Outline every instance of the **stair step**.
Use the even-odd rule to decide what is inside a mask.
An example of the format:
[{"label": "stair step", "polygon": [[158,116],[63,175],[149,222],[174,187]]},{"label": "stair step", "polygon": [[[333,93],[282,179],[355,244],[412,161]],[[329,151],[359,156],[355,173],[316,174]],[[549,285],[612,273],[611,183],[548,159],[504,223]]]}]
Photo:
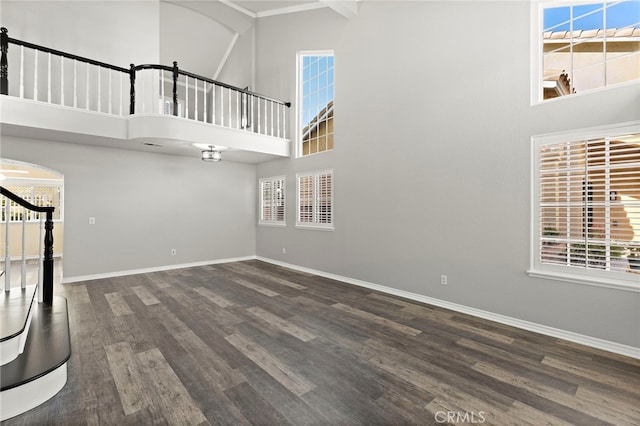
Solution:
[{"label": "stair step", "polygon": [[0,367],[0,405],[1,421],[22,413],[44,402],[52,397],[65,385],[67,376],[66,369],[66,364],[71,355],[71,348],[67,302],[64,297],[54,296],[52,305],[33,303],[33,316],[24,350],[16,359]]},{"label": "stair step", "polygon": [[36,293],[37,285],[31,285],[24,289],[18,288],[12,288],[10,292],[0,291],[0,342],[10,339],[22,333],[25,329],[27,325],[27,321],[32,301]]},{"label": "stair step", "polygon": [[29,328],[29,324],[32,314],[32,306],[35,301],[37,290],[37,285],[25,287],[24,290],[20,288],[14,288],[9,292],[0,291],[0,365],[3,365],[13,360],[21,353],[24,346]]}]

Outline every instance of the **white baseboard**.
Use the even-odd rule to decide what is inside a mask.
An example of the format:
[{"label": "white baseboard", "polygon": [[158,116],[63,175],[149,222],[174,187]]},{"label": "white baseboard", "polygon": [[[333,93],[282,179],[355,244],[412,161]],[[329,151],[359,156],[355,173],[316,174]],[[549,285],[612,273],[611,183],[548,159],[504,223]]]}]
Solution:
[{"label": "white baseboard", "polygon": [[393,295],[467,314],[503,324],[576,343],[595,348],[630,357],[640,360],[640,348],[631,346],[551,327],[527,321],[466,306],[430,297],[385,286],[304,267],[259,256],[254,257],[265,262],[324,277]]},{"label": "white baseboard", "polygon": [[64,277],[61,282],[64,284],[85,281],[133,275],[179,269],[225,263],[243,261],[256,259],[256,256],[250,256],[238,257],[230,258],[195,262],[180,264],[166,265],[155,267],[118,271],[105,273],[68,277]]}]

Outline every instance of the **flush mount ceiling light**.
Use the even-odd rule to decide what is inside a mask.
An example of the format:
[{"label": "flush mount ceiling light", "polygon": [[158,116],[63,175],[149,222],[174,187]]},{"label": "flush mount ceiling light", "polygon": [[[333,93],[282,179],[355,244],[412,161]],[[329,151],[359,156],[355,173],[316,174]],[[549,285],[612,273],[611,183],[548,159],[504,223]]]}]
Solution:
[{"label": "flush mount ceiling light", "polygon": [[217,162],[221,161],[221,152],[226,150],[229,148],[225,146],[207,144],[197,143],[192,144],[195,148],[204,149],[202,152],[202,157],[201,157],[203,161],[213,162]]},{"label": "flush mount ceiling light", "polygon": [[221,161],[221,155],[220,151],[215,149],[216,147],[212,145],[210,145],[208,150],[203,150],[202,153],[202,157],[201,157],[203,161],[213,162],[217,162]]}]

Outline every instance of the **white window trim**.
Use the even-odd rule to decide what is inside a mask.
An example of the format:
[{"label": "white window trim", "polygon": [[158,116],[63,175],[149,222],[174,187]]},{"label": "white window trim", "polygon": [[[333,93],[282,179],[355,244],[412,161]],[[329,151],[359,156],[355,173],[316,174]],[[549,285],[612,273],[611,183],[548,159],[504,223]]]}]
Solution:
[{"label": "white window trim", "polygon": [[543,31],[543,8],[555,7],[577,3],[582,4],[597,3],[601,3],[605,0],[557,0],[555,1],[531,0],[531,23],[530,27],[531,53],[531,76],[530,87],[531,105],[536,105],[551,102],[556,102],[565,99],[569,99],[609,89],[627,86],[634,86],[638,85],[638,80],[633,80],[605,86],[551,99],[543,99],[543,77],[542,42],[541,35]]},{"label": "white window trim", "polygon": [[334,56],[334,50],[303,50],[297,52],[296,59],[296,99],[297,101],[295,107],[295,146],[294,150],[295,158],[303,158],[310,157],[314,155],[324,153],[329,151],[324,151],[306,155],[302,155],[302,143],[301,139],[302,135],[302,129],[300,121],[300,116],[302,112],[302,97],[301,82],[302,78],[301,73],[301,61],[303,56]]},{"label": "white window trim", "polygon": [[530,250],[530,269],[526,272],[529,276],[582,284],[600,287],[612,288],[634,292],[640,292],[640,275],[578,268],[568,266],[547,264],[541,263],[538,255],[540,248],[539,228],[540,224],[540,210],[538,206],[539,190],[538,186],[540,166],[538,152],[539,147],[546,144],[585,139],[603,138],[609,136],[640,132],[640,121],[630,122],[550,134],[539,135],[531,137],[532,143],[531,195]]},{"label": "white window trim", "polygon": [[[334,174],[333,169],[326,169],[310,172],[296,173],[296,228],[303,229],[330,231],[334,231],[335,229],[334,225],[335,221],[334,210]],[[315,188],[317,176],[323,175],[326,174],[331,174],[331,223],[318,223],[300,222],[300,179],[303,177],[313,177],[314,193],[314,200],[315,198]],[[315,212],[315,205],[314,207],[314,214]]]},{"label": "white window trim", "polygon": [[[8,187],[17,186],[46,187],[60,188],[60,205],[57,209],[59,212],[59,218],[53,218],[54,223],[64,223],[64,179],[27,178],[8,178],[2,181],[2,186]],[[40,220],[32,220],[26,222],[28,223],[36,223]],[[0,221],[0,223],[5,223],[5,221]],[[12,223],[21,223],[19,222],[9,222]]]},{"label": "white window trim", "polygon": [[[286,205],[287,207],[286,198],[286,176],[282,175],[283,176],[277,176],[259,179],[258,187],[259,189],[259,208],[258,225],[263,226],[282,227],[286,227]],[[262,215],[264,202],[263,195],[262,186],[264,182],[271,182],[272,184],[277,181],[282,181],[282,186],[284,194],[284,202],[283,221],[274,220],[268,221],[262,219]]]}]

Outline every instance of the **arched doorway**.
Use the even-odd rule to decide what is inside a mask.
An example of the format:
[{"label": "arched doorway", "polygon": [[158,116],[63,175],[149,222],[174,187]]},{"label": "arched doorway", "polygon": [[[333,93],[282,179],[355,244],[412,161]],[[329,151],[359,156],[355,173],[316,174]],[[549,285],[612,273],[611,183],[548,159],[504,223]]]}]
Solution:
[{"label": "arched doorway", "polygon": [[[43,237],[42,225],[39,214],[25,210],[21,207],[1,196],[0,205],[0,238],[2,249],[0,253],[0,271],[8,271],[3,280],[8,276],[12,287],[21,286],[23,270],[25,272],[28,286],[39,282],[40,262],[42,247],[40,243]],[[54,282],[60,283],[62,272],[64,214],[64,175],[57,171],[35,164],[3,158],[0,162],[0,185],[35,205],[42,206],[54,206]]]}]

